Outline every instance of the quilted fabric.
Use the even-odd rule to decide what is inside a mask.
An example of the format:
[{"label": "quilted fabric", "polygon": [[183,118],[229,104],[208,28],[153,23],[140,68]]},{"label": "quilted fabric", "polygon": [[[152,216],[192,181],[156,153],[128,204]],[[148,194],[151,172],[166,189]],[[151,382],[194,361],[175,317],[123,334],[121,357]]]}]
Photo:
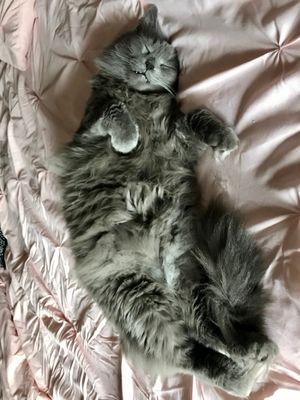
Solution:
[{"label": "quilted fabric", "polygon": [[34,6],[35,0],[2,0],[0,4],[0,44],[1,60],[6,62],[21,70],[25,70],[27,66],[27,56],[31,42],[31,38],[35,17]]},{"label": "quilted fabric", "polygon": [[[0,225],[9,245],[6,255],[7,270],[0,269],[0,392],[4,400],[43,399],[65,400],[96,399],[206,400],[231,399],[229,395],[206,386],[191,377],[177,375],[165,380],[147,376],[129,365],[121,353],[118,339],[96,305],[77,284],[72,272],[74,262],[69,246],[69,236],[60,210],[58,189],[55,177],[47,168],[47,159],[64,143],[68,141],[79,124],[89,93],[88,81],[93,70],[92,58],[122,32],[134,25],[143,10],[137,0],[35,0],[2,0],[0,7]],[[264,284],[271,292],[273,301],[268,310],[267,321],[269,334],[279,346],[280,353],[272,369],[268,383],[249,397],[253,399],[291,400],[299,398],[300,380],[300,259],[299,251],[300,183],[300,5],[298,0],[253,1],[249,0],[194,0],[190,2],[153,0],[158,6],[162,28],[178,51],[182,65],[179,100],[186,111],[204,104],[234,126],[240,139],[240,148],[224,162],[219,172],[235,204],[241,208],[249,227],[263,248],[269,264]]]}]

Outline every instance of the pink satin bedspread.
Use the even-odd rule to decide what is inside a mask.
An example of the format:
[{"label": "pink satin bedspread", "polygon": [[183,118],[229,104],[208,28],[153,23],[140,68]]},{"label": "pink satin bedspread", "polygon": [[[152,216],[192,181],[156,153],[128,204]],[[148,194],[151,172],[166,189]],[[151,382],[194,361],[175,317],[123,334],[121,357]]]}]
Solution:
[{"label": "pink satin bedspread", "polygon": [[[0,0],[0,224],[10,246],[6,254],[7,270],[0,271],[0,383],[3,399],[106,400],[122,399],[127,400],[231,399],[228,395],[210,388],[189,376],[175,376],[163,381],[159,377],[151,378],[131,367],[121,353],[117,337],[103,317],[100,310],[77,284],[72,274],[73,260],[69,246],[69,238],[59,205],[58,186],[54,175],[48,171],[46,161],[56,149],[69,140],[79,124],[89,93],[88,80],[93,70],[92,59],[121,32],[130,28],[142,13],[141,5],[135,0]],[[267,384],[249,398],[280,400],[300,399],[300,192],[300,0],[157,0],[162,28],[178,51],[182,66],[179,98],[185,110],[204,105],[210,108],[235,127],[240,139],[240,149],[229,156],[222,166],[222,174],[236,204],[241,207],[249,227],[263,247],[269,264],[264,284],[272,291],[273,304],[268,309],[267,321],[269,334],[279,346],[280,353],[273,367]]]}]

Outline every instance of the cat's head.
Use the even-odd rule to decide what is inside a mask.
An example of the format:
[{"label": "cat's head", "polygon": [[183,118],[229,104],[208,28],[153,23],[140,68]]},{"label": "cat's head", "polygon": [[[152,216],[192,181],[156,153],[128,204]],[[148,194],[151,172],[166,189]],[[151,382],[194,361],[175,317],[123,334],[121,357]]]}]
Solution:
[{"label": "cat's head", "polygon": [[166,90],[171,92],[177,80],[178,70],[178,60],[176,51],[166,40],[163,36],[159,28],[157,21],[157,8],[152,5],[147,10],[143,18],[137,28],[133,31],[126,34],[116,41],[114,44],[104,51],[103,55],[95,62],[103,74],[119,79],[126,83],[130,87],[139,91],[161,91]]}]

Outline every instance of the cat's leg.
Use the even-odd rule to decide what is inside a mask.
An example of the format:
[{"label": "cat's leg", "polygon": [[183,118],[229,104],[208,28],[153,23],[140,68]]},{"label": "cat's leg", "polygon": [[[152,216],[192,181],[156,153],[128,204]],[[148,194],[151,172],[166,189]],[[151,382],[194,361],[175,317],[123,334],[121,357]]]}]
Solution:
[{"label": "cat's leg", "polygon": [[[163,373],[176,373],[181,372],[191,374],[197,377],[204,382],[222,389],[236,396],[248,396],[255,386],[262,370],[265,366],[262,362],[249,367],[244,365],[242,366],[227,356],[201,344],[191,339],[187,339],[183,342],[177,340],[177,346],[172,348],[172,352],[166,360],[165,355],[167,354],[163,351],[158,351],[158,358],[154,358],[152,353],[146,353],[136,340],[121,335],[124,350],[131,358],[136,365],[143,365],[151,370],[156,374]],[[164,330],[160,330],[153,333],[156,337],[157,341],[161,341],[165,333],[168,334]],[[170,341],[174,338],[169,334],[169,349],[170,347]]]},{"label": "cat's leg", "polygon": [[[116,251],[113,245],[114,238],[110,234],[101,239],[87,257],[76,264],[77,274],[104,312],[107,318],[113,323],[120,333],[123,345],[129,357],[133,357],[133,361],[141,362],[147,367],[151,364],[156,368],[156,372],[170,369],[178,372],[183,371],[196,374],[205,379],[211,384],[228,389],[228,382],[240,374],[238,367],[229,359],[189,339],[181,316],[181,312],[171,292],[148,275],[141,271],[139,265],[133,265],[134,259],[128,254]],[[230,384],[231,390],[234,385]]]},{"label": "cat's leg", "polygon": [[211,384],[240,395],[248,395],[254,383],[257,373],[256,369],[246,370],[228,357],[201,344],[190,337],[190,333],[183,320],[180,304],[172,292],[144,271],[149,267],[142,265],[145,257],[132,254],[131,245],[129,251],[117,249],[118,240],[113,233],[109,233],[98,241],[94,249],[84,258],[77,262],[76,269],[79,278],[105,313],[106,317],[114,324],[120,333],[124,347],[133,359],[143,363],[147,366],[152,364],[158,373],[162,370],[191,373],[197,375]]},{"label": "cat's leg", "polygon": [[216,151],[223,156],[225,156],[235,149],[238,145],[239,141],[233,129],[225,124],[217,117],[210,111],[205,109],[201,109],[188,113],[184,117],[187,127],[197,134],[200,140],[210,146]]},{"label": "cat's leg", "polygon": [[105,109],[100,118],[90,127],[89,132],[95,135],[104,136],[110,135],[112,147],[118,152],[126,154],[133,150],[137,146],[139,137],[139,130],[138,126],[135,122],[127,109],[125,104],[121,102],[111,102]]},{"label": "cat's leg", "polygon": [[186,352],[186,336],[184,324],[180,314],[180,310],[171,292],[147,273],[146,269],[159,260],[152,260],[150,256],[145,258],[143,250],[148,245],[145,241],[134,239],[135,249],[133,244],[126,245],[124,237],[122,243],[123,249],[117,248],[121,237],[120,226],[117,234],[109,233],[101,238],[85,258],[77,260],[76,267],[77,276],[100,306],[108,320],[112,322],[120,333],[125,346],[130,343],[131,350],[134,342],[136,352],[146,359],[161,360],[166,365],[181,365]]}]

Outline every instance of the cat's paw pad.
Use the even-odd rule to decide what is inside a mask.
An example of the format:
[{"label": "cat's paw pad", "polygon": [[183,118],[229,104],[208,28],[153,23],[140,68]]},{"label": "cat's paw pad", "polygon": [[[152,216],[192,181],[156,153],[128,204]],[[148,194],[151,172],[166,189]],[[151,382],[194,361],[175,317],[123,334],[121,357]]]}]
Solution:
[{"label": "cat's paw pad", "polygon": [[206,139],[206,143],[213,148],[217,157],[223,159],[228,156],[231,152],[237,148],[239,143],[239,140],[233,129],[228,127],[223,130],[212,132],[209,135]]}]

